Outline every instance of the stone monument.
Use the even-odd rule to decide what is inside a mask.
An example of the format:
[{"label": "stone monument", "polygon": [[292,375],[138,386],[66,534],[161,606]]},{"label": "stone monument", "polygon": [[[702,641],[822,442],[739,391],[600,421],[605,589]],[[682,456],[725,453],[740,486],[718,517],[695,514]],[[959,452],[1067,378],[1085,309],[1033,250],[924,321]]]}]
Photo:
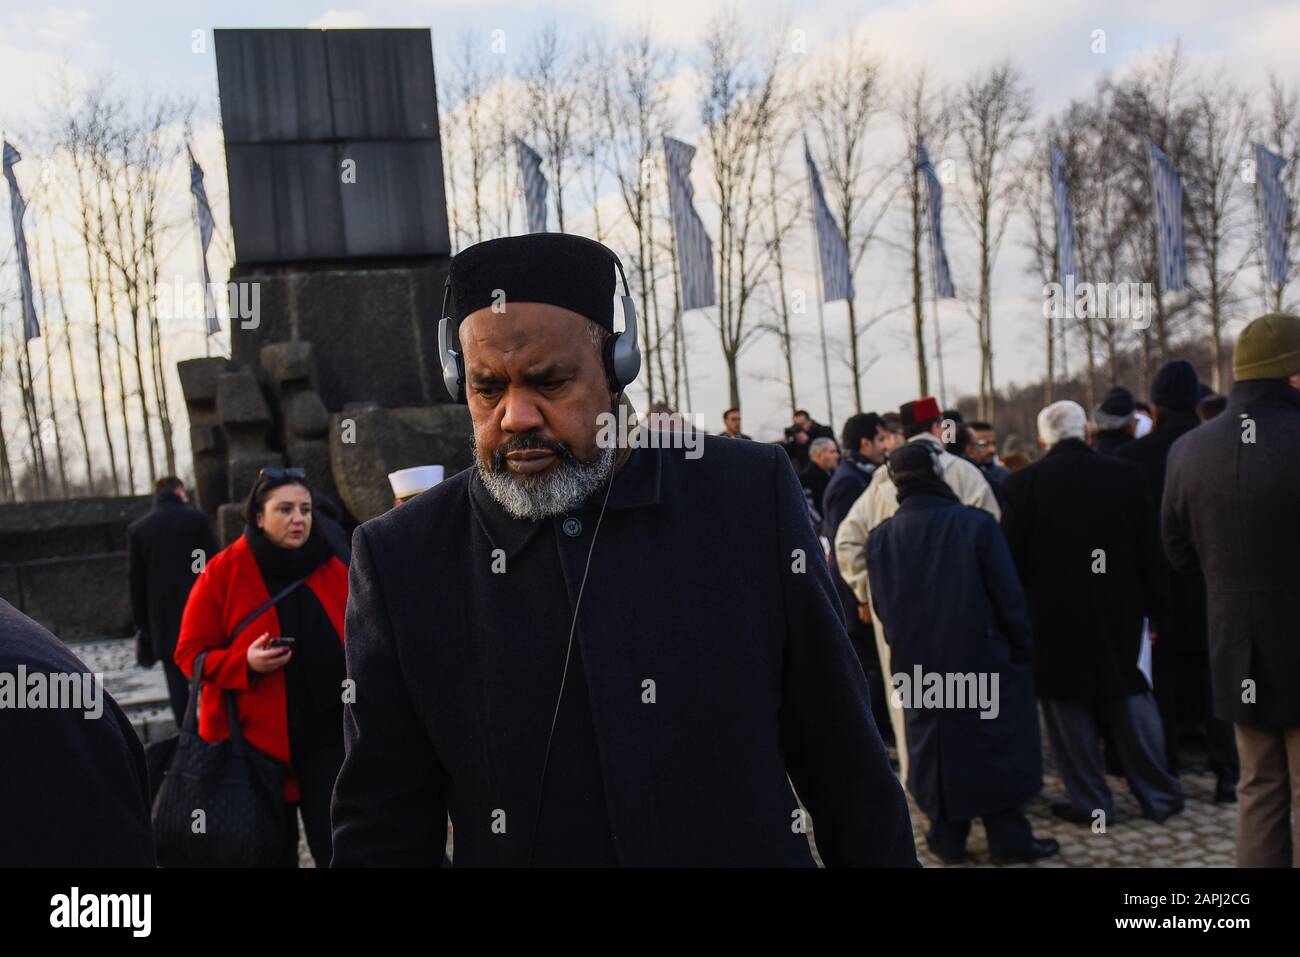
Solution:
[{"label": "stone monument", "polygon": [[303,466],[312,484],[342,508],[345,524],[367,520],[393,504],[386,474],[413,465],[442,464],[448,476],[472,464],[467,409],[451,403],[441,382],[435,333],[450,252],[430,34],[427,30],[216,30],[215,43],[236,261],[231,274],[230,358],[192,359],[178,365],[190,421],[197,503],[216,517],[223,544],[239,532],[238,509],[261,467]]}]

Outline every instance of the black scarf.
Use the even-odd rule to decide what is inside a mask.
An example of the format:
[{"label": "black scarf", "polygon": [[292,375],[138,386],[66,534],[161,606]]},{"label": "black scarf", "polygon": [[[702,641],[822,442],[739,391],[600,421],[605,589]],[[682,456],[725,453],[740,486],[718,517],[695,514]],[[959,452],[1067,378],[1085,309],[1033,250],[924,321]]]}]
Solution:
[{"label": "black scarf", "polygon": [[313,522],[308,538],[299,548],[288,548],[277,545],[268,538],[262,529],[251,525],[246,528],[244,536],[249,545],[269,591],[273,594],[280,589],[272,586],[278,584],[282,587],[295,580],[308,576],[332,557],[333,553],[318,524]]}]

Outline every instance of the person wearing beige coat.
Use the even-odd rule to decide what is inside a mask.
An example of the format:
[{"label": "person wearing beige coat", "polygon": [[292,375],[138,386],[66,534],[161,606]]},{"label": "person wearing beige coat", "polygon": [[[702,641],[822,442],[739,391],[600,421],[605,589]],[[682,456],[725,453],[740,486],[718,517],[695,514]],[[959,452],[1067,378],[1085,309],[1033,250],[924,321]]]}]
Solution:
[{"label": "person wearing beige coat", "polygon": [[[866,545],[869,533],[898,510],[897,491],[885,467],[876,470],[868,487],[853,505],[840,525],[833,544],[843,580],[851,587],[861,606],[871,607],[866,558]],[[937,402],[928,398],[904,405],[901,411],[906,431],[924,430],[910,436],[908,442],[929,443],[936,450],[945,483],[949,485],[962,503],[983,509],[1000,521],[1001,513],[991,486],[976,466],[966,459],[947,453],[940,439],[943,427]],[[904,712],[887,690],[890,721],[894,732],[901,776],[907,780],[907,752],[904,727]],[[871,619],[880,660],[887,687],[892,687],[889,649],[880,620],[872,614]]]}]

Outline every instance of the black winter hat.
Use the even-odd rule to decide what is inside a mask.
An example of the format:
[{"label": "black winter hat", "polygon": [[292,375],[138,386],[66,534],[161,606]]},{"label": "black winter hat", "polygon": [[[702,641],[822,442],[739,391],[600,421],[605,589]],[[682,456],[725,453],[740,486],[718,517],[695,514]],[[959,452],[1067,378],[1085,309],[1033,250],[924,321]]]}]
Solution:
[{"label": "black winter hat", "polygon": [[1126,418],[1134,414],[1136,408],[1134,398],[1129,390],[1123,387],[1117,386],[1109,390],[1099,407],[1099,411],[1110,416]]},{"label": "black winter hat", "polygon": [[452,259],[449,272],[452,300],[450,314],[456,326],[472,313],[500,302],[540,302],[562,307],[585,316],[613,333],[616,255],[604,245],[585,237],[559,233],[535,233],[489,240],[466,248]]},{"label": "black winter hat", "polygon": [[1198,377],[1193,366],[1185,360],[1175,359],[1167,362],[1159,369],[1152,380],[1150,394],[1152,404],[1174,410],[1193,410],[1200,397]]}]

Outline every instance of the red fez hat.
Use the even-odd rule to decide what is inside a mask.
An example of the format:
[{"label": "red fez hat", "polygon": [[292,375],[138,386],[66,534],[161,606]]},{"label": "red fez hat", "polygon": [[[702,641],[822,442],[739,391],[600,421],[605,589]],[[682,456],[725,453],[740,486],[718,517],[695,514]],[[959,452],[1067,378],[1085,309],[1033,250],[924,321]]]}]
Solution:
[{"label": "red fez hat", "polygon": [[900,408],[899,414],[904,426],[911,426],[936,420],[942,417],[942,412],[938,403],[934,397],[927,396],[920,399],[903,404]]}]

